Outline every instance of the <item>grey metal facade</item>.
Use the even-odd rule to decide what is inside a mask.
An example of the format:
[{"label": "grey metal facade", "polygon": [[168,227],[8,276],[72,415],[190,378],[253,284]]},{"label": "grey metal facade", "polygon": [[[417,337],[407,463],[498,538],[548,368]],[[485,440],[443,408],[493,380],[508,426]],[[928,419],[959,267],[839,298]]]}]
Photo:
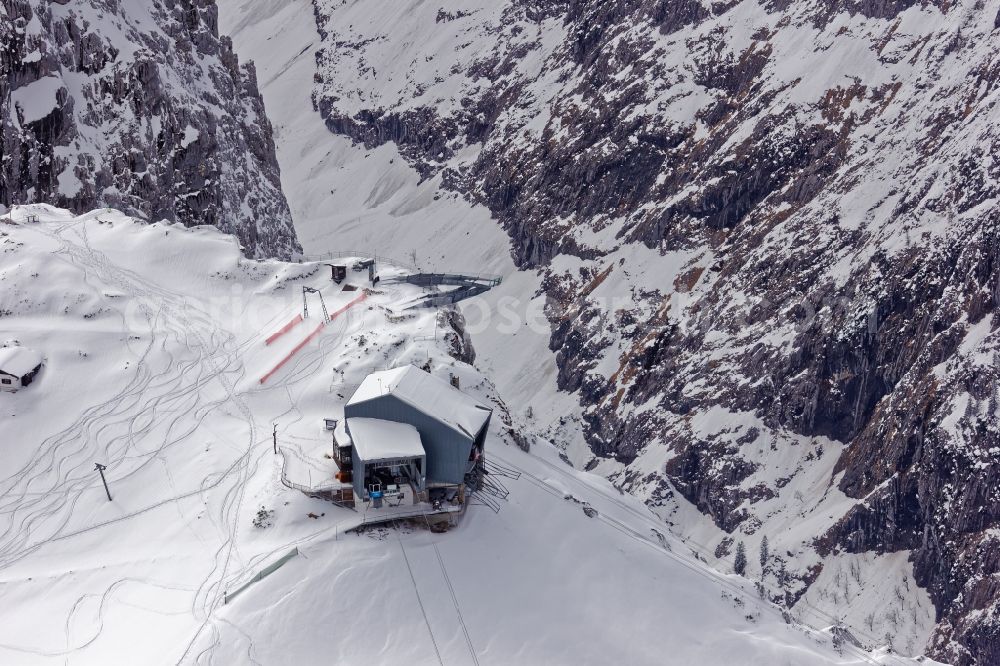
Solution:
[{"label": "grey metal facade", "polygon": [[467,435],[428,415],[392,394],[388,393],[360,403],[345,405],[345,418],[365,417],[410,424],[419,432],[425,450],[426,478],[428,483],[443,483],[458,484],[464,481],[473,444],[478,442],[482,446],[489,423],[488,417],[480,432]]}]

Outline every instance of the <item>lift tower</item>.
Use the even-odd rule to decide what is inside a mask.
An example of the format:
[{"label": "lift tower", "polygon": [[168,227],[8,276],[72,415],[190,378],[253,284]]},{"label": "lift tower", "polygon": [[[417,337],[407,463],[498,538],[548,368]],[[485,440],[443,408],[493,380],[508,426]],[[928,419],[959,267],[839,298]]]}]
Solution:
[{"label": "lift tower", "polygon": [[323,322],[327,324],[330,320],[328,312],[321,291],[318,289],[306,286],[303,286],[303,318],[308,318],[308,302],[307,297],[309,293],[314,293],[318,295],[320,300],[323,316]]}]

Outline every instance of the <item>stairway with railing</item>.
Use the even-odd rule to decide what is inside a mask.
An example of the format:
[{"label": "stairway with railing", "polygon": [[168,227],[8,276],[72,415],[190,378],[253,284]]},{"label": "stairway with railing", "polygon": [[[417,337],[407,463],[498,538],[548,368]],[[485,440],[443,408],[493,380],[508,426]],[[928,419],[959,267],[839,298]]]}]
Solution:
[{"label": "stairway with railing", "polygon": [[519,471],[488,458],[482,458],[468,478],[470,482],[470,488],[469,503],[485,506],[497,513],[501,510],[502,504],[508,497],[510,492],[501,481],[500,477],[516,480],[522,475]]}]

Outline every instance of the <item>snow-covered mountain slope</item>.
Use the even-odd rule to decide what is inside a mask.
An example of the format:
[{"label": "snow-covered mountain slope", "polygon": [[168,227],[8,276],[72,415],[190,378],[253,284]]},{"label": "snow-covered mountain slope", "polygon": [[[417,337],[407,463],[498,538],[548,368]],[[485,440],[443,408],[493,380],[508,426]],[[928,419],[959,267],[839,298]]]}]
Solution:
[{"label": "snow-covered mountain slope", "polygon": [[[515,271],[507,235],[493,221],[487,208],[468,202],[446,187],[438,176],[424,179],[402,157],[394,143],[368,149],[330,131],[312,103],[317,51],[321,45],[310,0],[284,0],[268,4],[268,12],[250,0],[221,0],[219,29],[231,36],[238,52],[255,63],[275,134],[278,159],[282,167],[282,183],[292,207],[297,231],[308,254],[357,249],[394,256],[428,270],[488,272],[505,276],[502,285],[460,307],[468,332],[475,337],[475,364],[497,388],[517,425],[515,432],[553,431],[563,447],[571,439],[576,456],[586,461],[587,446],[578,427],[578,398],[558,390],[555,357],[549,350],[549,325],[542,310],[545,300],[538,274]],[[534,417],[529,424],[521,421],[529,409]]]},{"label": "snow-covered mountain slope", "polygon": [[[465,257],[497,242],[481,222],[485,205],[508,233],[515,262],[532,272],[510,279],[487,299],[492,322],[473,335],[478,364],[494,374],[519,428],[558,442],[571,458],[649,503],[709,559],[727,569],[738,540],[755,552],[766,535],[771,545],[763,576],[770,593],[794,608],[816,603],[860,632],[910,653],[923,650],[962,665],[1000,662],[997,574],[1000,443],[995,309],[1000,295],[996,107],[998,2],[794,2],[676,0],[428,3],[314,1],[315,25],[307,24],[304,2],[274,2],[275,17],[262,16],[243,0],[226,0],[221,7],[242,55],[262,62],[275,44],[294,56],[316,52],[316,72],[297,59],[294,72],[269,62],[265,99],[293,86],[302,103],[309,75],[315,106],[334,138],[323,140],[315,114],[274,112],[283,118],[307,116],[312,154],[330,150],[303,200],[319,211],[308,225],[313,251],[360,245],[391,253]],[[500,334],[496,316],[507,296],[519,326]],[[543,342],[524,325],[543,302],[546,328]],[[413,222],[444,232],[418,248]],[[902,604],[877,593],[888,577]]]},{"label": "snow-covered mountain slope", "polygon": [[149,221],[169,220],[190,226],[210,224],[237,235],[250,255],[289,257],[299,249],[285,197],[281,190],[271,131],[257,88],[253,66],[240,66],[227,38],[219,36],[215,0],[168,0],[164,2],[4,0],[0,7],[0,205],[42,202],[68,207],[81,212],[104,205],[131,212]]},{"label": "snow-covered mountain slope", "polygon": [[220,4],[220,28],[244,48],[239,51],[252,57],[273,129],[281,170],[281,181],[292,208],[296,229],[307,254],[346,249],[381,251],[428,268],[489,271],[503,274],[512,270],[506,235],[498,228],[485,207],[471,209],[452,192],[443,192],[439,178],[422,181],[390,145],[362,153],[348,139],[330,134],[321,116],[313,109],[312,96],[316,65],[315,54],[321,42],[309,0],[283,0],[265,5],[238,0],[224,0]]},{"label": "snow-covered mountain slope", "polygon": [[[321,288],[332,311],[355,295],[330,283],[323,265],[243,260],[233,239],[213,229],[142,223],[106,210],[80,216],[43,206],[28,206],[0,227],[0,318],[5,334],[44,353],[46,363],[33,385],[0,400],[5,467],[0,488],[0,662],[21,664],[192,663],[590,663],[915,664],[880,651],[868,655],[835,635],[796,624],[740,577],[718,574],[669,535],[657,535],[660,519],[602,478],[567,467],[553,448],[537,447],[531,456],[512,444],[498,420],[487,446],[490,456],[521,472],[499,513],[473,506],[457,529],[438,536],[423,529],[346,533],[362,516],[282,486],[279,461],[286,456],[304,459],[329,447],[321,418],[335,414],[345,391],[373,369],[417,360],[439,374],[457,373],[465,390],[497,402],[496,388],[473,368],[453,359],[434,332],[438,314],[431,310],[392,312],[415,296],[415,287],[383,284],[362,306],[346,311],[266,383],[258,381],[297,339],[269,346],[263,340],[300,308],[300,285]],[[224,598],[295,547],[300,555],[226,604]],[[113,501],[106,499],[94,462],[105,463]],[[271,424],[277,422],[283,457],[272,454]],[[257,510],[273,511],[264,528],[253,525]],[[599,513],[588,518],[584,501]]]}]

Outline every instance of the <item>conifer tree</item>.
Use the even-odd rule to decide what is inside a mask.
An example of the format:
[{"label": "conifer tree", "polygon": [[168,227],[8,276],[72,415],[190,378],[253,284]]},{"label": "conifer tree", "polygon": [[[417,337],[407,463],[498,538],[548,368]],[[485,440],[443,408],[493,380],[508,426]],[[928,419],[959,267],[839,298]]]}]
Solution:
[{"label": "conifer tree", "polygon": [[734,571],[739,575],[743,576],[746,570],[747,562],[746,551],[744,543],[741,541],[737,544],[737,548],[734,563]]}]

